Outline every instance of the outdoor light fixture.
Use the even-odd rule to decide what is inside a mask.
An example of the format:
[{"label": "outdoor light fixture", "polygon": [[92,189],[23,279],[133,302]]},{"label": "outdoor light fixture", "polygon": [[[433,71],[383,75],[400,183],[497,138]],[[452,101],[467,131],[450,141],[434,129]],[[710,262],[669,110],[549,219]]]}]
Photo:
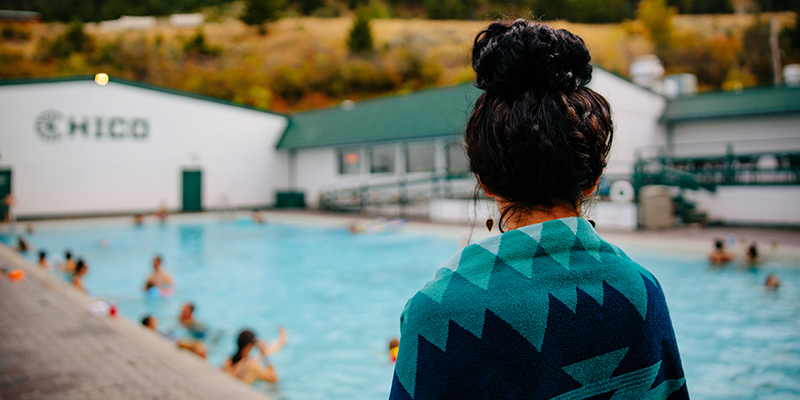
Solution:
[{"label": "outdoor light fixture", "polygon": [[95,82],[99,85],[103,86],[107,84],[109,81],[109,77],[107,74],[103,73],[97,73],[95,77]]}]

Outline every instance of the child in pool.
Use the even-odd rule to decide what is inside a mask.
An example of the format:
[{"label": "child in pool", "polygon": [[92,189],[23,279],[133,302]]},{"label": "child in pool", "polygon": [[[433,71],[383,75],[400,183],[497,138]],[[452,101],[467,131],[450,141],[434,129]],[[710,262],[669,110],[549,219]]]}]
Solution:
[{"label": "child in pool", "polygon": [[72,276],[71,281],[73,286],[82,292],[88,294],[88,291],[83,284],[82,278],[88,271],[88,265],[81,259],[79,259],[76,265],[75,270]]},{"label": "child in pool", "polygon": [[143,325],[152,330],[157,332],[169,340],[176,343],[179,348],[189,350],[204,359],[207,359],[207,350],[205,346],[202,342],[182,339],[177,339],[168,334],[163,333],[157,330],[158,322],[157,318],[155,316],[149,315],[142,320]]},{"label": "child in pool", "polygon": [[399,339],[395,338],[394,338],[390,340],[389,345],[389,356],[392,362],[394,362],[397,360],[397,356],[399,349]]},{"label": "child in pool", "polygon": [[732,261],[734,257],[731,253],[728,253],[725,249],[725,245],[723,241],[718,238],[715,242],[715,248],[709,255],[709,261],[712,265],[717,266],[721,266],[728,263]]}]

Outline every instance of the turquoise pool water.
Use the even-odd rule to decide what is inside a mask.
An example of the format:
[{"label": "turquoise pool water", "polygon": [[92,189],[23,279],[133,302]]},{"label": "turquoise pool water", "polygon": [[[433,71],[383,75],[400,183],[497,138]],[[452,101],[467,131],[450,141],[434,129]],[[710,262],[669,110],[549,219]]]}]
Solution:
[{"label": "turquoise pool water", "polygon": [[[234,339],[240,328],[247,327],[269,340],[275,338],[279,324],[289,331],[289,344],[272,359],[281,378],[280,386],[264,385],[257,386],[278,399],[302,400],[321,399],[384,399],[388,395],[393,368],[385,352],[389,339],[399,334],[399,315],[405,303],[432,275],[441,263],[459,249],[458,238],[400,232],[352,236],[343,229],[279,224],[257,225],[245,220],[172,221],[167,224],[148,223],[141,227],[124,224],[66,225],[40,228],[28,238],[31,244],[61,258],[64,248],[87,260],[91,268],[85,282],[92,294],[117,303],[122,314],[137,321],[147,314],[159,316],[161,329],[181,333],[176,321],[181,303],[189,300],[197,305],[197,317],[211,327],[209,363],[218,365],[235,350]],[[800,266],[767,264],[754,273],[734,269],[710,270],[704,261],[689,255],[663,254],[645,249],[624,249],[658,277],[668,298],[692,399],[800,399]],[[152,300],[141,292],[155,252],[163,255],[165,267],[178,281],[174,296]],[[784,286],[776,293],[765,292],[762,284],[768,272],[778,272]]]}]

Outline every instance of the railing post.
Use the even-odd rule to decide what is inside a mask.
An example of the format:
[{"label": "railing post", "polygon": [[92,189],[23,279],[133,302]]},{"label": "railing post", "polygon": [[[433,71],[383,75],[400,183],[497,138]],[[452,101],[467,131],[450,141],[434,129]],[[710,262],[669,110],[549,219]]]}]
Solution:
[{"label": "railing post", "polygon": [[733,167],[733,162],[735,158],[733,152],[733,147],[732,143],[728,143],[726,147],[725,170],[725,178],[724,182],[727,184],[734,184],[736,179],[736,174]]},{"label": "railing post", "polygon": [[408,202],[407,194],[406,181],[405,177],[398,182],[399,195],[398,200],[400,208],[400,218],[406,218],[406,206]]},{"label": "railing post", "polygon": [[369,189],[368,185],[365,185],[360,188],[359,195],[359,213],[364,213],[368,202],[368,189]]}]

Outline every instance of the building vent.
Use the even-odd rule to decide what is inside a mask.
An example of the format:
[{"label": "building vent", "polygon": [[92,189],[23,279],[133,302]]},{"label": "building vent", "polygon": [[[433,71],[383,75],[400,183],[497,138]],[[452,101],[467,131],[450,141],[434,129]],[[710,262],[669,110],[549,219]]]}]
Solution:
[{"label": "building vent", "polygon": [[665,70],[659,58],[655,55],[644,55],[635,57],[629,68],[629,72],[634,83],[640,86],[646,87],[659,93],[663,93],[663,79]]},{"label": "building vent", "polygon": [[788,64],[783,69],[783,78],[785,85],[789,86],[794,87],[800,86],[800,64]]}]

